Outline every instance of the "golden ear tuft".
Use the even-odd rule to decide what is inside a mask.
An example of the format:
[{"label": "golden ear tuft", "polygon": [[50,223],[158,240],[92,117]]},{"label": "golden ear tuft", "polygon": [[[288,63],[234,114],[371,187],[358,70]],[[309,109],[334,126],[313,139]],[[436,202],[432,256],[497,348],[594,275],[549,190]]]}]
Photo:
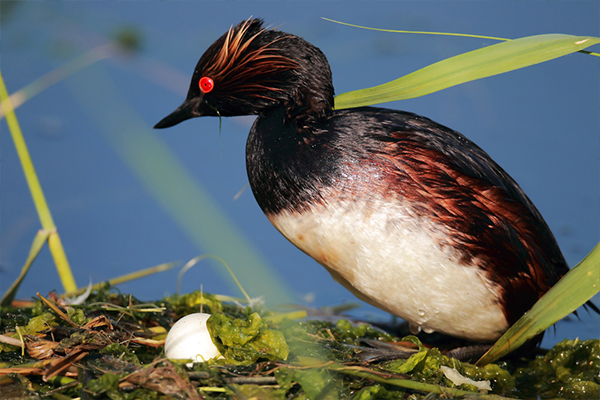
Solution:
[{"label": "golden ear tuft", "polygon": [[[203,76],[213,80],[213,87],[218,87],[220,92],[229,94],[243,91],[247,95],[257,97],[268,98],[265,92],[271,91],[278,92],[282,89],[269,84],[272,80],[268,77],[277,72],[299,68],[297,62],[282,54],[275,45],[287,36],[279,36],[259,46],[252,46],[260,35],[264,34],[267,29],[262,27],[255,33],[249,34],[248,31],[254,20],[247,20],[242,23],[230,29],[224,36],[223,44],[215,53],[202,72]],[[201,85],[200,90],[206,93]]]}]

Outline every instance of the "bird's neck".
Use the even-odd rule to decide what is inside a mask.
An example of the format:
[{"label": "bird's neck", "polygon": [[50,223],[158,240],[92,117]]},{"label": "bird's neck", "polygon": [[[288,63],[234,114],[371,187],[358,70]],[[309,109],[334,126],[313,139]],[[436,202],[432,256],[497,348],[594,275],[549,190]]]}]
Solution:
[{"label": "bird's neck", "polygon": [[270,115],[285,110],[285,118],[286,122],[294,126],[299,135],[309,136],[314,130],[313,128],[321,122],[327,119],[332,113],[332,102],[327,95],[317,95],[309,87],[295,91],[289,102],[285,102],[278,111],[266,113]]},{"label": "bird's neck", "polygon": [[297,209],[320,201],[320,190],[335,174],[330,170],[333,164],[324,162],[326,158],[334,156],[330,149],[325,152],[328,146],[324,146],[330,139],[331,132],[325,129],[319,129],[319,124],[313,120],[308,127],[302,124],[307,118],[289,118],[291,110],[283,106],[260,114],[253,126],[248,137],[246,151],[246,163],[250,185],[258,203],[266,214],[277,213],[283,210]]}]

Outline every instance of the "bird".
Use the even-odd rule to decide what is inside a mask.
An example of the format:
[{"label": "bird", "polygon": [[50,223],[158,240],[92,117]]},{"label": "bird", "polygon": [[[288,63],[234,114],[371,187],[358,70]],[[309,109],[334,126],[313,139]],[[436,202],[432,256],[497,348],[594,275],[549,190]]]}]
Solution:
[{"label": "bird", "polygon": [[185,101],[154,128],[167,128],[194,117],[256,115],[246,142],[246,167],[252,194],[269,221],[285,238],[324,267],[334,279],[360,299],[408,322],[412,331],[437,332],[478,343],[496,340],[570,269],[546,221],[517,183],[480,147],[460,133],[420,115],[409,112],[376,107],[335,109],[331,68],[322,50],[296,35],[265,27],[263,19],[251,18],[232,26],[205,51],[196,65]]}]

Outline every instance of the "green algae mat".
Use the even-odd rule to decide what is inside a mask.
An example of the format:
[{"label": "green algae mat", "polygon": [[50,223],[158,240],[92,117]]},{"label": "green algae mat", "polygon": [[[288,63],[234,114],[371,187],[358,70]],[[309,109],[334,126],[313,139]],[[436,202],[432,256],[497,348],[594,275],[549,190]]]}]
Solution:
[{"label": "green algae mat", "polygon": [[[0,314],[0,399],[7,399],[234,399],[425,399],[448,398],[489,399],[600,399],[600,340],[566,340],[534,359],[514,359],[478,367],[447,356],[435,347],[424,346],[415,336],[395,337],[369,325],[352,323],[342,318],[334,322],[304,318],[304,311],[274,312],[259,304],[250,306],[234,299],[197,292],[169,297],[157,302],[143,303],[133,297],[106,286],[91,294],[83,305],[68,305],[57,296],[42,297],[21,307],[2,307]],[[164,354],[165,337],[172,324],[182,317],[200,311],[212,314],[207,324],[213,341],[223,357],[195,363],[167,359]],[[379,347],[405,354],[404,358],[380,356]]]}]

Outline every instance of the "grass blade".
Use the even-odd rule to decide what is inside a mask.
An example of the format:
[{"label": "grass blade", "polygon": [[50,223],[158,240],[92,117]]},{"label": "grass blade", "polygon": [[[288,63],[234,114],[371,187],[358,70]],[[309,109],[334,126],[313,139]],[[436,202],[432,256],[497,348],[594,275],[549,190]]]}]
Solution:
[{"label": "grass blade", "polygon": [[331,19],[323,17],[321,18],[324,20],[342,25],[358,28],[362,29],[383,32],[394,33],[405,33],[427,35],[450,36],[466,37],[471,38],[488,39],[502,41],[508,41],[512,39],[510,39],[495,37],[480,35],[458,33],[446,32],[413,31],[401,30],[386,29],[376,28],[352,24]]},{"label": "grass blade", "polygon": [[[11,109],[16,109],[27,101],[48,88],[58,83],[72,75],[94,63],[107,58],[113,54],[113,47],[109,44],[105,44],[92,49],[80,56],[47,73],[11,95],[8,100],[11,102]],[[0,107],[0,119],[5,116],[4,107]]]},{"label": "grass blade", "polygon": [[[119,284],[142,278],[162,272],[167,271],[178,266],[180,264],[173,262],[167,262],[169,263],[164,263],[151,267],[140,270],[130,273],[108,280],[108,282],[111,286],[115,286]],[[96,285],[92,286],[93,290],[101,285],[101,283]]]},{"label": "grass blade", "polygon": [[585,36],[577,36],[558,34],[547,34],[525,37],[496,44],[452,57],[433,64],[400,78],[382,85],[341,94],[335,97],[335,109],[350,108],[418,97],[467,82],[507,72],[546,61],[584,49],[594,44],[600,43],[600,38]]},{"label": "grass blade", "polygon": [[570,314],[600,291],[600,244],[598,244],[583,260],[568,273],[554,286],[524,315],[509,329],[476,364],[480,366],[493,362],[514,350],[561,319]]},{"label": "grass blade", "polygon": [[440,386],[392,376],[390,374],[378,373],[360,366],[347,366],[336,363],[327,363],[326,368],[340,373],[374,381],[387,385],[396,386],[408,389],[415,390],[426,393],[433,393],[441,395],[448,398],[465,398],[477,400],[513,400],[509,398],[491,394],[471,392],[456,388]]},{"label": "grass blade", "polygon": [[205,254],[206,255],[201,255],[194,258],[184,265],[178,275],[177,286],[177,294],[181,294],[181,288],[182,284],[183,276],[186,272],[201,261],[207,259],[213,259],[221,263],[226,269],[237,286],[245,297],[246,301],[250,304],[252,300],[243,287],[227,263],[221,258],[213,255]]},{"label": "grass blade", "polygon": [[70,291],[76,290],[76,284],[53,220],[38,178],[15,113],[1,73],[0,74],[0,99],[2,108],[26,178],[41,224],[44,230],[51,232],[49,239],[50,249],[62,283],[65,290]]},{"label": "grass blade", "polygon": [[19,276],[5,293],[0,301],[0,307],[8,306],[15,297],[17,291],[28,272],[31,266],[50,234],[50,232],[46,230],[39,230],[34,239],[27,259],[23,267]]},{"label": "grass blade", "polygon": [[106,282],[111,286],[116,286],[123,283],[135,280],[169,270],[178,266],[180,264],[176,262],[167,262],[169,263],[164,263],[151,267],[147,268],[123,275],[85,287],[78,288],[77,290],[71,292],[67,292],[62,295],[67,296],[71,296],[80,295],[88,291],[100,289]]}]

